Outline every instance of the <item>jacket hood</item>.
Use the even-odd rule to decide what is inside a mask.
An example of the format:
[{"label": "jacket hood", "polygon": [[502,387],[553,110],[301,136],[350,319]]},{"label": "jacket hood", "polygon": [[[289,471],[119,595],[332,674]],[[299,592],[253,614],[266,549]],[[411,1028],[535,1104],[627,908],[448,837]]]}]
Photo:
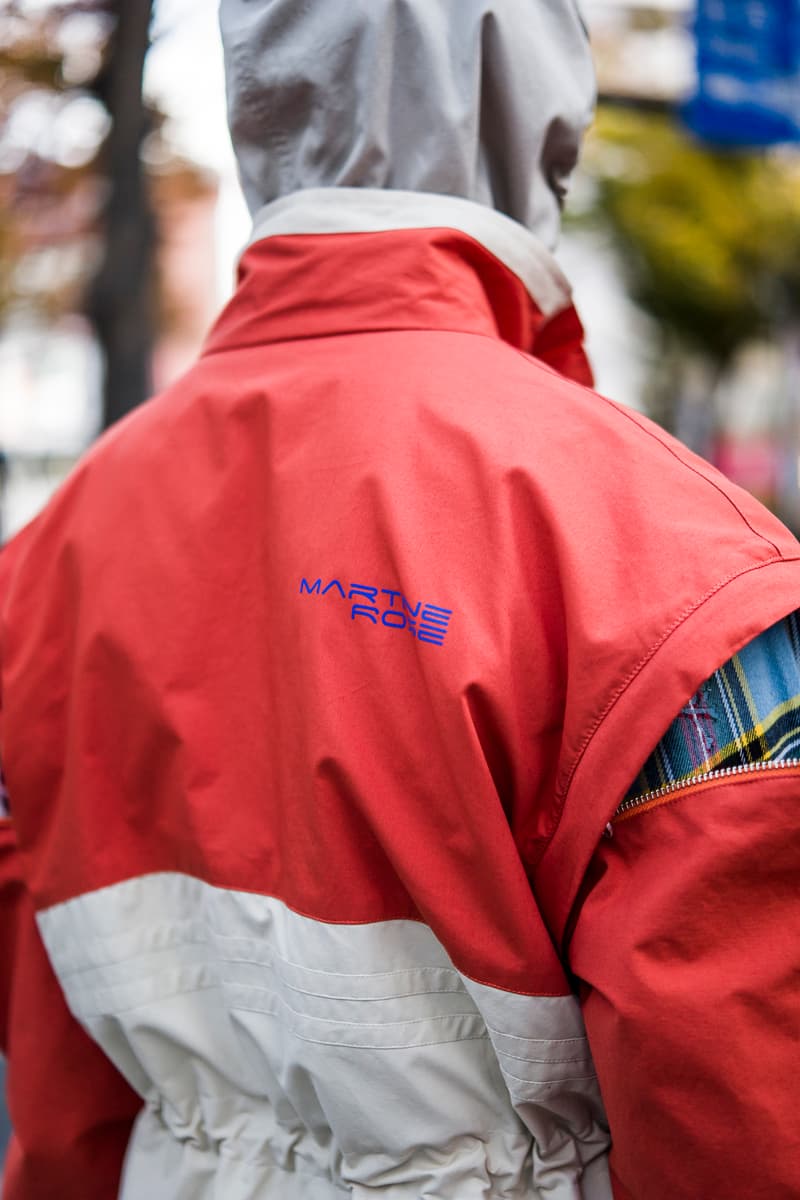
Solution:
[{"label": "jacket hood", "polygon": [[245,197],[253,214],[276,199],[307,189],[334,187],[401,190],[457,196],[494,209],[520,223],[552,247],[558,234],[560,206],[594,102],[594,79],[586,34],[574,0],[352,0],[337,5],[329,0],[221,0],[220,19],[226,64],[229,121]]}]

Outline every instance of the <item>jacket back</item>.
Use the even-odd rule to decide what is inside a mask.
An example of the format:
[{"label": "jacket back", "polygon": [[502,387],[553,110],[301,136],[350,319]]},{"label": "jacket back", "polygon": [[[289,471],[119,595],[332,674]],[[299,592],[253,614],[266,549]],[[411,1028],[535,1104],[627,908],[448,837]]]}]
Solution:
[{"label": "jacket back", "polygon": [[[607,1127],[561,940],[589,858],[629,781],[684,697],[741,644],[797,603],[796,544],[775,520],[648,422],[565,378],[527,351],[578,363],[575,320],[545,323],[519,280],[473,239],[449,229],[269,238],[247,251],[239,289],[192,372],[104,438],[11,554],[4,599],[3,753],[26,880],[48,952],[72,1012],[144,1102],[127,1154],[122,1197],[409,1197],[609,1197]],[[697,530],[716,528],[713,557]],[[742,611],[744,583],[757,603]]]}]

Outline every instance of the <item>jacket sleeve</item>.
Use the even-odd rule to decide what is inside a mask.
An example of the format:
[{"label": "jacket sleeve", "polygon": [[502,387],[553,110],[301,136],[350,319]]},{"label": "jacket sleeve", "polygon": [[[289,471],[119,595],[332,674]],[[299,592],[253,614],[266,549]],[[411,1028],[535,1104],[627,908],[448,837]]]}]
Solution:
[{"label": "jacket sleeve", "polygon": [[[747,661],[733,665],[716,718],[713,687],[697,694],[706,722],[679,719],[642,775],[662,771],[678,776],[671,789],[660,788],[629,797],[596,853],[585,883],[570,945],[570,965],[579,982],[586,1025],[614,1142],[610,1161],[615,1200],[696,1200],[700,1197],[727,1196],[761,1200],[800,1195],[800,1125],[797,1116],[800,1027],[800,768],[787,754],[799,729],[800,695],[773,705],[774,697],[758,695],[768,680],[762,669],[748,674]],[[708,758],[680,778],[680,754],[693,755],[689,728],[699,730]],[[794,667],[785,655],[771,677],[794,691]],[[743,685],[740,708],[732,688],[734,679]],[[727,741],[730,720],[739,732]],[[766,647],[769,667],[775,668],[774,654]],[[731,770],[736,752],[745,760]]]},{"label": "jacket sleeve", "polygon": [[[111,1200],[117,1193],[123,1158],[133,1122],[142,1102],[70,1013],[39,936],[32,899],[25,884],[24,863],[14,832],[13,811],[25,798],[12,796],[9,802],[4,794],[0,821],[0,1050],[7,1058],[7,1101],[13,1132],[7,1154],[2,1185],[2,1200]],[[0,564],[0,593],[3,589],[7,561]],[[0,707],[0,740],[3,731]]]},{"label": "jacket sleeve", "polygon": [[69,1012],[38,935],[33,908],[20,876],[9,822],[0,833],[0,920],[2,924],[2,1006],[4,1049],[8,1056],[7,1097],[13,1131],[4,1174],[2,1200],[108,1200],[117,1194],[122,1162],[133,1122],[141,1102]]},{"label": "jacket sleeve", "polygon": [[5,790],[0,772],[0,1054],[7,1055],[11,974],[13,961],[16,921],[22,890],[20,867],[15,838],[6,803]]}]

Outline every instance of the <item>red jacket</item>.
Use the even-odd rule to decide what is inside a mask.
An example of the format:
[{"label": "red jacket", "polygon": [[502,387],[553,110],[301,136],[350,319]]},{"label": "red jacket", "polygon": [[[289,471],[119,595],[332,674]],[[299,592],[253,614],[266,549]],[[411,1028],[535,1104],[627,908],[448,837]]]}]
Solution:
[{"label": "red jacket", "polygon": [[[192,371],[98,442],[43,514],[3,555],[3,757],[15,825],[5,831],[13,974],[9,993],[10,1103],[16,1134],[7,1173],[5,1200],[108,1200],[141,1098],[121,1195],[172,1197],[526,1197],[657,1200],[800,1195],[800,1146],[796,1121],[798,780],[792,768],[709,786],[603,832],[638,768],[684,701],[733,652],[800,603],[799,546],[772,516],[652,424],[551,369],[582,371],[574,313],[545,321],[517,278],[464,233],[435,230],[268,238],[246,252],[239,289]],[[72,1010],[104,1055],[63,1006],[51,964]],[[49,962],[32,926],[36,908]]]}]

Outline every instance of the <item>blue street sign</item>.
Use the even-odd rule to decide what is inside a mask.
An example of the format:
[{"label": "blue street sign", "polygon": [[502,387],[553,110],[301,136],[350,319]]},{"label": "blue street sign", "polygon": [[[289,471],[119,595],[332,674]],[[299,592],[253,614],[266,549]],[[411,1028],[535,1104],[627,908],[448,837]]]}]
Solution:
[{"label": "blue street sign", "polygon": [[704,140],[734,146],[761,146],[800,141],[800,0],[698,0],[695,21],[698,83],[696,94],[684,108],[683,115],[690,128]]}]

